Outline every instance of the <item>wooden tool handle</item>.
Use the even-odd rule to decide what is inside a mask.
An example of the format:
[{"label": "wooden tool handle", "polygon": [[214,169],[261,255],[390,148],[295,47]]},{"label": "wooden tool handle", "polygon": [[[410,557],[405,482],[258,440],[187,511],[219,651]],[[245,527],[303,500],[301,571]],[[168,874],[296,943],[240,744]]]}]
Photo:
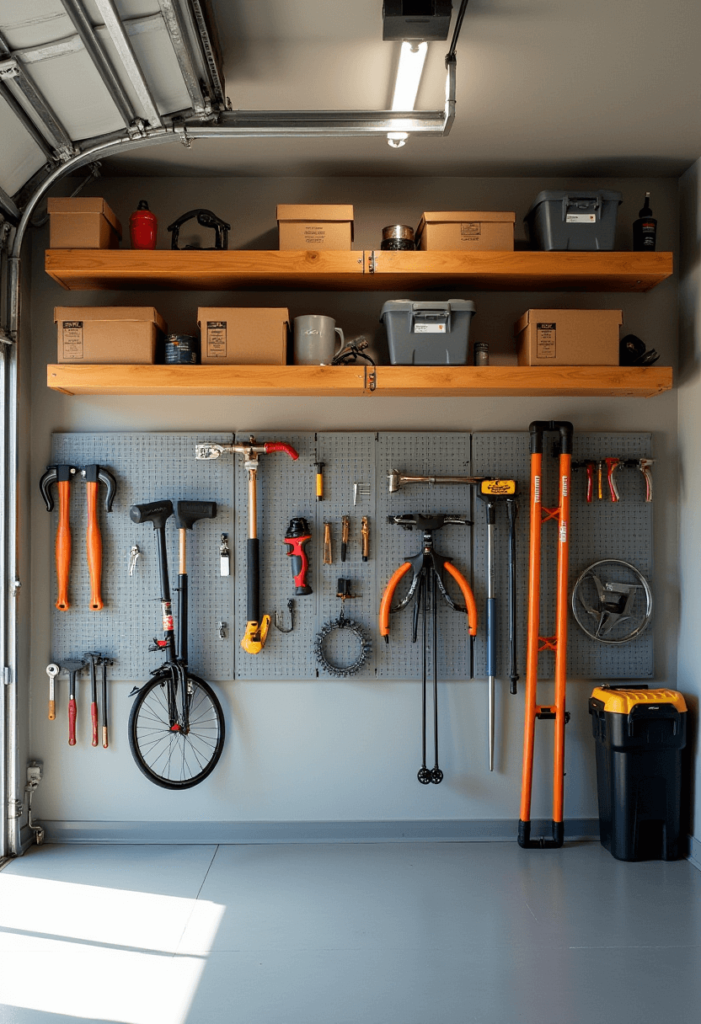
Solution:
[{"label": "wooden tool handle", "polygon": [[76,721],[77,711],[75,698],[70,698],[68,708],[69,734],[69,745],[76,745]]},{"label": "wooden tool handle", "polygon": [[87,512],[88,518],[86,536],[86,548],[91,587],[90,610],[101,610],[103,606],[101,595],[102,542],[98,519],[97,503],[99,483],[87,482],[86,486],[87,498]]},{"label": "wooden tool handle", "polygon": [[53,721],[56,717],[55,710],[55,700],[49,700],[48,719]]},{"label": "wooden tool handle", "polygon": [[98,708],[97,703],[93,702],[91,705],[92,737],[92,746],[98,746]]},{"label": "wooden tool handle", "polygon": [[57,485],[59,498],[59,516],[55,544],[55,551],[57,578],[57,598],[55,606],[58,610],[69,610],[68,592],[71,558],[70,503],[70,481],[59,481]]},{"label": "wooden tool handle", "polygon": [[107,726],[103,726],[102,731],[102,742],[103,748],[108,749],[108,730]]}]

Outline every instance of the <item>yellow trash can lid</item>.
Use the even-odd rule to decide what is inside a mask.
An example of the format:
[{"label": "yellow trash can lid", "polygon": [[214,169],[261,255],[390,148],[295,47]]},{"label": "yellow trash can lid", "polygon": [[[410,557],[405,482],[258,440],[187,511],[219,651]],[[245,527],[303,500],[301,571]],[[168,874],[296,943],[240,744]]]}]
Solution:
[{"label": "yellow trash can lid", "polygon": [[592,692],[591,697],[603,703],[605,712],[624,714],[628,715],[636,705],[647,705],[672,704],[678,712],[687,712],[687,707],[683,695],[677,691],[665,688],[653,689],[611,689],[604,687],[596,687]]}]

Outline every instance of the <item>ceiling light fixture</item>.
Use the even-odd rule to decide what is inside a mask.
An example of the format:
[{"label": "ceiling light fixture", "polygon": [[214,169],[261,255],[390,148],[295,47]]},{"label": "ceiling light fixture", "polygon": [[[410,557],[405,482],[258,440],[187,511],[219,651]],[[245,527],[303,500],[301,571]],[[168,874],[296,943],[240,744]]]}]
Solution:
[{"label": "ceiling light fixture", "polygon": [[[415,104],[427,54],[428,43],[424,41],[405,41],[401,45],[400,57],[391,109],[395,111],[410,111],[414,109]],[[387,137],[389,146],[399,148],[405,145],[409,133],[399,132],[390,132]]]}]

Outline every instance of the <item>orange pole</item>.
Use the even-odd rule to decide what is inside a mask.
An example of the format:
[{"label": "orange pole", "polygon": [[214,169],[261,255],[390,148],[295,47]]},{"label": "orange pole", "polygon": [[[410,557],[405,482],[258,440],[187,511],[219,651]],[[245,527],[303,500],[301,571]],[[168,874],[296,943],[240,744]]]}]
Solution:
[{"label": "orange pole", "polygon": [[386,638],[389,636],[389,626],[390,608],[392,599],[397,586],[402,577],[408,572],[411,567],[411,562],[407,562],[402,564],[399,568],[395,570],[388,583],[383,594],[380,607],[379,622],[380,635]]},{"label": "orange pole", "polygon": [[527,652],[523,761],[520,821],[530,822],[537,687],[540,611],[542,500],[542,453],[532,453],[531,459],[530,528]]},{"label": "orange pole", "polygon": [[563,822],[564,784],[564,769],[567,637],[568,621],[568,577],[570,526],[571,454],[561,454],[559,467],[560,475],[559,498],[556,627],[557,642],[555,656],[555,719],[553,786],[553,822]]}]

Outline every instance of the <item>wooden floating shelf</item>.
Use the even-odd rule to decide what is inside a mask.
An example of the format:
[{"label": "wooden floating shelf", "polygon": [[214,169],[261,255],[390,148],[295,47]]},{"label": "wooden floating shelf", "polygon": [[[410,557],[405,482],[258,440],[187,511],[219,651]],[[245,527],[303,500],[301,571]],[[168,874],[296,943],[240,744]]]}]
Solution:
[{"label": "wooden floating shelf", "polygon": [[293,251],[91,250],[46,250],[45,271],[66,290],[126,289],[255,290],[356,290],[368,291],[467,290],[607,292],[647,292],[673,273],[673,254],[665,252],[473,252]]},{"label": "wooden floating shelf", "polygon": [[382,366],[377,368],[375,391],[370,389],[370,373],[363,366],[199,366],[50,364],[47,369],[48,388],[72,395],[287,396],[448,397],[545,397],[549,396],[594,397],[651,397],[672,388],[672,368],[591,367],[445,366],[440,367]]}]

